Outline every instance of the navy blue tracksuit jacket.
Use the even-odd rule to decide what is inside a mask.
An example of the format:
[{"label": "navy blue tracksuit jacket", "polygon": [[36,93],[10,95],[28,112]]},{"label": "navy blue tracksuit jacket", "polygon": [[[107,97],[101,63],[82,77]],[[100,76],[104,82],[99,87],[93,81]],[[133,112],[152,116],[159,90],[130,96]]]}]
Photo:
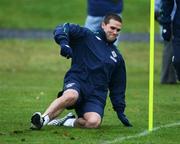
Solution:
[{"label": "navy blue tracksuit jacket", "polygon": [[[110,95],[111,101],[113,105],[114,110],[118,113],[123,113],[125,108],[125,100],[126,78],[126,73],[125,64],[123,59],[121,55],[113,44],[113,42],[108,42],[106,38],[105,34],[103,30],[101,30],[95,33],[86,28],[81,27],[78,25],[66,23],[67,24],[57,26],[54,32],[54,36],[55,40],[60,46],[65,45],[69,45],[72,49],[72,63],[71,67],[65,76],[65,81],[69,79],[73,79],[79,82],[82,86],[87,96],[90,97],[93,92],[96,92],[99,100],[105,105],[107,96],[108,89],[110,91]],[[99,94],[97,92],[105,92]]]},{"label": "navy blue tracksuit jacket", "polygon": [[[173,38],[172,40],[173,44],[174,59],[174,63],[173,61],[178,77],[179,81],[180,79],[180,0],[162,0],[162,15],[160,21],[161,24],[163,25],[170,24],[172,21]],[[176,2],[176,9],[175,14],[173,20],[171,20],[171,15],[173,8],[175,4]]]},{"label": "navy blue tracksuit jacket", "polygon": [[88,0],[87,3],[88,3],[87,5],[87,9],[88,15],[93,16],[104,16],[109,12],[113,12],[119,14],[122,12],[123,8],[123,0]]}]

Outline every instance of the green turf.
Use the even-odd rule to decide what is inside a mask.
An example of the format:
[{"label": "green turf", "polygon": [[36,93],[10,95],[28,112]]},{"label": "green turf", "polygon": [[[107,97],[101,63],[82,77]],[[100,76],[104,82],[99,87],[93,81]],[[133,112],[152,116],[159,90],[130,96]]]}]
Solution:
[{"label": "green turf", "polygon": [[[48,104],[55,98],[57,92],[62,86],[63,77],[70,64],[69,60],[63,58],[59,56],[59,49],[53,40],[0,40],[0,106],[1,110],[0,117],[0,144],[19,144],[23,143],[32,144],[57,144],[61,143],[72,144],[97,144],[118,139],[125,136],[132,136],[140,133],[148,129],[148,90],[149,64],[149,47],[148,43],[135,43],[121,42],[120,50],[125,59],[127,67],[127,91],[126,95],[127,105],[126,113],[134,126],[133,128],[127,128],[122,125],[117,118],[108,99],[105,111],[105,116],[103,120],[102,125],[99,129],[90,130],[86,129],[76,129],[64,127],[55,128],[46,126],[40,131],[33,131],[29,130],[30,122],[30,118],[33,112],[38,111],[43,112]],[[179,95],[180,89],[180,85],[163,85],[159,84],[162,44],[155,45],[155,75],[154,110],[154,127],[157,127],[171,123],[175,123],[180,121],[179,103],[180,99]],[[178,144],[180,139],[179,136],[180,126],[174,126],[176,127],[164,128],[147,135],[143,137],[126,140],[121,143],[125,144]]]},{"label": "green turf", "polygon": [[[52,1],[44,0],[45,1],[39,0],[13,0],[9,1],[5,0],[0,0],[0,28],[18,28],[23,29],[27,28],[50,29],[54,29],[54,27],[60,23],[68,22],[77,23],[83,26],[86,16],[86,0],[75,0],[71,1],[65,0],[50,0]],[[124,2],[124,8],[123,15],[124,27],[125,27],[123,31],[130,32],[149,32],[149,2],[146,0],[129,0]]]}]

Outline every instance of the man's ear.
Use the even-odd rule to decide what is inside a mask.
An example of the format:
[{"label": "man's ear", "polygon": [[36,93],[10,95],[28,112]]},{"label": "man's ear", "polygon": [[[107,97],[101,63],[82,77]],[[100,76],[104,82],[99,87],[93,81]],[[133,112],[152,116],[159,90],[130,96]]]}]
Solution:
[{"label": "man's ear", "polygon": [[103,21],[101,24],[102,29],[103,28],[105,27],[105,23]]}]

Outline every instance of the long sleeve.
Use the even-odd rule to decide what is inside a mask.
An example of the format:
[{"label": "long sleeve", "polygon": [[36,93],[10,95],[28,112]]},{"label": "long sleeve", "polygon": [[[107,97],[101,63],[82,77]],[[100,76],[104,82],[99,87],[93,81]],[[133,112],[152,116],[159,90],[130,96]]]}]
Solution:
[{"label": "long sleeve", "polygon": [[161,11],[160,24],[163,25],[171,23],[171,15],[173,10],[174,4],[174,0],[162,0]]},{"label": "long sleeve", "polygon": [[72,49],[75,48],[70,44],[75,40],[81,39],[86,34],[87,30],[86,28],[81,27],[78,25],[66,23],[62,25],[59,25],[55,28],[54,33],[54,39],[59,46],[60,44],[61,49],[60,54],[65,57],[67,58],[71,58],[73,57],[73,53]]},{"label": "long sleeve", "polygon": [[117,113],[117,114],[122,113],[124,113],[125,106],[126,106],[125,102],[125,98],[126,82],[126,71],[125,64],[123,59],[122,58],[120,64],[116,68],[112,75],[112,77],[111,81],[109,85],[110,94],[110,98],[114,109]]},{"label": "long sleeve", "polygon": [[69,45],[70,40],[77,39],[79,39],[83,37],[86,33],[87,29],[74,24],[64,23],[66,24],[60,25],[59,25],[55,28],[54,33],[54,38],[57,44],[64,45]]}]

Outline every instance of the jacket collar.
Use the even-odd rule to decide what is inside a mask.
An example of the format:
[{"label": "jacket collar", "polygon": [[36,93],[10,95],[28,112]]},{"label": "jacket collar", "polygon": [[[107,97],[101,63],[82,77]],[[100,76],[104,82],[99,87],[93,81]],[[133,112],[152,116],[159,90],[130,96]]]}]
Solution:
[{"label": "jacket collar", "polygon": [[97,33],[97,37],[98,35],[101,39],[109,44],[113,44],[116,40],[115,38],[115,40],[110,42],[110,41],[107,40],[106,35],[103,29],[102,28],[98,30]]}]

